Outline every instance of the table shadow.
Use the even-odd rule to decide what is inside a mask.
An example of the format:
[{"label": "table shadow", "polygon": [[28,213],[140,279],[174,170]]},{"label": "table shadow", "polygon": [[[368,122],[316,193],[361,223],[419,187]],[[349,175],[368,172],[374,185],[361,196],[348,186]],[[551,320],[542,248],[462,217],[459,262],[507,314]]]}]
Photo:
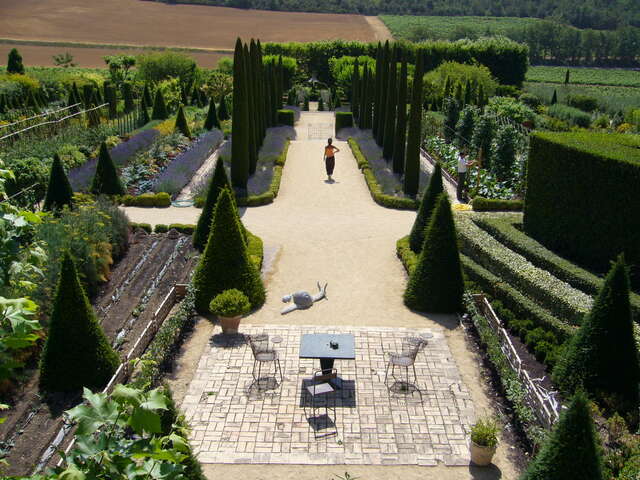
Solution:
[{"label": "table shadow", "polygon": [[[336,390],[335,394],[329,394],[329,396],[335,395],[335,402],[336,408],[355,408],[357,405],[357,399],[355,385],[355,381],[342,379],[342,389]],[[311,379],[303,379],[301,385],[299,402],[299,406],[303,408],[312,408],[313,406],[311,395],[307,392],[307,387],[312,385]],[[316,399],[317,405],[322,405],[324,408],[324,400]],[[333,399],[331,398],[327,400],[333,405]]]}]

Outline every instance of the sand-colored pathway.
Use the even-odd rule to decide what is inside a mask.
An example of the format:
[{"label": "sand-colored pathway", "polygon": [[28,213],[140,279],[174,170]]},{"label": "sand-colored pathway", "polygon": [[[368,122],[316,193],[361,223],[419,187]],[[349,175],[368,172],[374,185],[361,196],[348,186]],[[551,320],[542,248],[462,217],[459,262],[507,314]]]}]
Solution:
[{"label": "sand-colored pathway", "polygon": [[[416,212],[388,210],[374,203],[346,142],[334,142],[341,151],[336,156],[335,182],[327,182],[322,154],[326,139],[316,139],[333,120],[332,113],[303,113],[297,126],[298,137],[290,146],[279,195],[274,204],[245,210],[242,220],[249,229],[263,239],[265,246],[277,251],[266,280],[268,298],[264,307],[242,322],[254,324],[321,325],[427,328],[444,333],[463,382],[470,392],[478,415],[491,409],[477,359],[467,348],[465,335],[454,316],[427,316],[410,311],[401,303],[407,275],[395,254],[395,240],[409,233]],[[507,453],[510,447],[503,442],[495,459],[498,468],[484,469],[465,467],[401,467],[349,466],[346,470],[365,479],[386,478],[397,473],[409,478],[468,479],[493,478],[515,479],[517,475]],[[279,466],[233,465],[204,465],[210,479],[228,473],[254,479],[272,477],[284,478],[327,479],[333,473],[343,473],[345,468]],[[301,289],[313,291],[317,281],[328,282],[328,300],[320,301],[309,310],[280,315],[283,295]],[[188,363],[180,359],[176,381],[178,389],[183,391],[194,373],[197,354],[207,348],[212,327],[203,321],[188,347]],[[154,210],[127,208],[131,221],[196,223],[197,209]],[[152,217],[153,212],[158,212],[158,220]]]}]

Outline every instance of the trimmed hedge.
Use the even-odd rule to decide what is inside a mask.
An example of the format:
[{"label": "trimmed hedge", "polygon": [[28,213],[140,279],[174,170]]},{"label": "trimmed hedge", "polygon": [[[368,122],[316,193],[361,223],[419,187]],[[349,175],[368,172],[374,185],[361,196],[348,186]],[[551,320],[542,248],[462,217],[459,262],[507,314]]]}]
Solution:
[{"label": "trimmed hedge", "polygon": [[129,225],[132,231],[136,231],[134,230],[139,229],[145,230],[144,231],[149,234],[152,233],[152,226],[148,223],[140,223],[130,222]]},{"label": "trimmed hedge", "polygon": [[640,288],[640,223],[634,217],[640,210],[640,139],[633,135],[605,134],[590,132],[556,133],[545,132],[532,134],[527,166],[527,180],[524,219],[524,228],[527,233],[552,250],[601,272],[608,270],[609,263],[622,251],[631,267],[632,287]]},{"label": "trimmed hedge", "polygon": [[287,109],[282,109],[277,111],[277,123],[281,125],[285,125],[293,127],[295,122],[295,118],[294,111]]},{"label": "trimmed hedge", "polygon": [[522,211],[525,203],[521,200],[509,200],[489,199],[482,197],[474,197],[472,201],[472,207],[474,211]]},{"label": "trimmed hedge", "polygon": [[369,163],[364,155],[361,151],[357,142],[354,138],[349,138],[348,143],[356,160],[358,167],[362,172],[373,199],[376,203],[384,207],[403,210],[417,210],[419,205],[419,201],[412,199],[392,196],[383,193],[372,169],[370,168]]},{"label": "trimmed hedge", "polygon": [[[575,288],[579,289],[591,295],[596,295],[603,284],[603,279],[567,260],[557,255],[526,234],[520,229],[522,217],[517,214],[512,215],[490,216],[481,216],[474,218],[474,222],[484,230],[491,234],[495,238],[509,248],[525,257],[536,266],[548,271],[561,280],[566,282]],[[640,295],[631,292],[630,297],[632,312],[635,320],[640,323]]]},{"label": "trimmed hedge", "polygon": [[502,278],[560,318],[564,319],[573,324],[580,324],[583,316],[591,308],[592,300],[589,296],[555,277],[545,270],[536,267],[524,257],[508,249],[489,234],[477,226],[471,219],[469,214],[457,215],[456,225],[461,245],[461,251],[483,266]]},{"label": "trimmed hedge", "polygon": [[283,150],[274,162],[274,167],[273,174],[270,186],[268,190],[262,194],[245,197],[236,198],[236,202],[237,206],[241,206],[252,207],[266,205],[272,203],[277,196],[278,195],[284,166],[286,161],[290,140],[287,140]]},{"label": "trimmed hedge", "polygon": [[157,193],[145,193],[138,196],[124,195],[121,200],[122,204],[126,206],[147,207],[156,207],[165,208],[171,206],[171,198],[169,194],[165,192],[161,192]]},{"label": "trimmed hedge", "polygon": [[337,136],[339,131],[344,128],[353,127],[354,124],[352,112],[335,112],[335,135]]}]

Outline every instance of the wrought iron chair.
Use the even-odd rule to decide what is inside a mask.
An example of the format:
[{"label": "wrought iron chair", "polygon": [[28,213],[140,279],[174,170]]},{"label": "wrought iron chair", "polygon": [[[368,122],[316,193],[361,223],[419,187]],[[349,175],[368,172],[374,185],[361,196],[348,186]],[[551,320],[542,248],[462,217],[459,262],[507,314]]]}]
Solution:
[{"label": "wrought iron chair", "polygon": [[[402,342],[402,351],[399,353],[389,353],[389,358],[386,369],[384,383],[387,385],[389,370],[391,366],[391,376],[395,379],[395,366],[402,367],[405,369],[405,381],[407,386],[412,385],[417,388],[417,375],[415,367],[415,362],[417,355],[426,345],[426,341],[417,337],[405,337]],[[413,385],[409,381],[409,367],[413,368]]]},{"label": "wrought iron chair", "polygon": [[[281,383],[283,380],[283,376],[277,351],[269,345],[269,337],[267,334],[249,335],[249,342],[253,353],[254,361],[252,372],[252,375],[255,381],[259,381],[263,362],[264,363],[273,363],[274,367],[274,377],[279,374]],[[256,377],[256,364],[258,367],[258,373]]]},{"label": "wrought iron chair", "polygon": [[[309,396],[313,414],[311,418],[316,420],[320,418],[317,414],[318,408],[322,408],[322,405],[319,405],[319,401],[323,400],[327,425],[328,426],[329,422],[333,423],[334,429],[333,431],[320,435],[317,433],[319,429],[314,428],[314,434],[315,438],[323,437],[331,435],[337,435],[337,426],[335,421],[336,417],[336,390],[330,382],[337,378],[337,370],[333,368],[331,369],[318,370],[314,372],[313,376],[310,380],[310,384],[306,386],[306,391]],[[329,415],[329,410],[333,410],[333,420]],[[332,405],[328,404],[330,399],[333,400]]]}]

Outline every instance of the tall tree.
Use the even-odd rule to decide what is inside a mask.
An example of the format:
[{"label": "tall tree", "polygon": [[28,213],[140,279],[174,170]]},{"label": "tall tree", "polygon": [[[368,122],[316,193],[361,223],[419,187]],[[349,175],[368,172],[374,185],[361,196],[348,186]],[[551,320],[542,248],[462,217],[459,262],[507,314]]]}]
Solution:
[{"label": "tall tree", "polygon": [[75,266],[68,252],[63,256],[53,309],[49,321],[49,330],[41,359],[39,384],[41,391],[52,392],[67,392],[78,391],[85,387],[95,390],[103,388],[114,373],[119,363],[119,357],[111,347],[96,317],[91,305],[79,280]]},{"label": "tall tree", "polygon": [[380,42],[378,44],[376,54],[375,86],[372,102],[373,104],[372,133],[374,138],[377,136],[379,119],[381,113],[380,102],[381,91],[382,89],[381,84],[382,76],[381,76],[383,57],[383,49]]},{"label": "tall tree", "polygon": [[358,89],[359,93],[358,104],[358,110],[359,116],[358,121],[358,125],[360,129],[366,129],[366,114],[365,103],[367,99],[368,93],[367,91],[368,87],[368,65],[365,63],[363,67],[363,71],[362,75],[359,80],[359,84]]},{"label": "tall tree", "polygon": [[394,46],[390,59],[390,63],[388,76],[387,99],[385,110],[384,134],[383,143],[383,158],[388,161],[392,160],[394,145],[394,138],[396,126],[397,101],[398,97],[397,86],[397,67],[398,47]]},{"label": "tall tree", "polygon": [[358,58],[356,56],[351,82],[351,100],[350,98],[351,109],[355,121],[359,124],[359,108],[360,94],[359,89],[360,85],[359,64]]},{"label": "tall tree", "polygon": [[388,88],[389,70],[391,53],[388,39],[384,45],[382,57],[381,70],[380,74],[381,76],[381,89],[379,101],[380,109],[380,116],[379,114],[376,134],[376,143],[382,147],[384,139],[386,115],[386,105],[388,93]]},{"label": "tall tree", "polygon": [[100,146],[99,156],[96,168],[96,172],[91,187],[91,192],[97,195],[103,194],[106,195],[123,195],[125,191],[118,175],[117,170],[105,143],[103,141]]},{"label": "tall tree", "polygon": [[123,87],[124,111],[127,113],[131,112],[135,108],[132,89],[131,83],[127,82],[123,82]]},{"label": "tall tree", "polygon": [[233,187],[240,190],[244,193],[247,187],[250,163],[249,150],[250,145],[247,94],[247,90],[245,86],[245,65],[243,45],[239,37],[236,42],[234,55],[233,96],[232,148],[231,179]]},{"label": "tall tree", "polygon": [[418,54],[416,64],[412,90],[412,101],[409,122],[404,172],[403,190],[406,195],[413,196],[417,194],[419,186],[420,156],[421,123],[422,117],[422,97],[423,59],[421,54]]},{"label": "tall tree", "polygon": [[61,209],[65,206],[71,207],[73,203],[73,191],[65,172],[59,155],[56,153],[53,158],[47,190],[44,203],[43,210],[48,211],[57,210]]},{"label": "tall tree", "polygon": [[432,174],[428,185],[425,191],[415,220],[409,237],[410,247],[413,252],[420,253],[423,247],[426,230],[437,202],[440,194],[444,192],[441,169],[440,163],[437,163]]},{"label": "tall tree", "polygon": [[25,74],[25,69],[23,64],[22,57],[16,48],[14,48],[8,53],[7,73],[14,74]]},{"label": "tall tree", "polygon": [[393,157],[392,168],[394,173],[404,173],[405,153],[407,118],[407,95],[408,69],[405,55],[403,54],[401,69],[400,73],[398,89],[397,116],[396,127],[394,137]]},{"label": "tall tree", "polygon": [[249,47],[246,43],[243,48],[244,71],[245,93],[246,97],[244,101],[247,105],[247,111],[248,121],[247,125],[248,129],[249,153],[249,176],[256,172],[257,160],[257,133],[256,116],[253,110],[254,94],[253,73],[252,62]]}]

